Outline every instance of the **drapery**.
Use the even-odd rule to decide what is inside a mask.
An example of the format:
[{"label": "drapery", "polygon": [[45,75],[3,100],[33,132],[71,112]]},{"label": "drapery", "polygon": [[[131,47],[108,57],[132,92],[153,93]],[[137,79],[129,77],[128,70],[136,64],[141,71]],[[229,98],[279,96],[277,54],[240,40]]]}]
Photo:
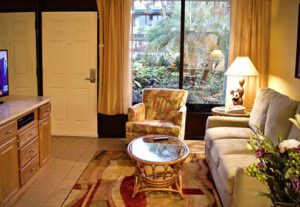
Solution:
[{"label": "drapery", "polygon": [[[269,50],[270,19],[271,11],[271,0],[231,0],[231,17],[229,57],[229,65],[239,56],[248,56],[251,60],[260,74],[259,78],[250,77],[246,79],[245,89],[244,104],[247,108],[252,108],[258,87],[265,87],[268,83],[268,72]],[[228,97],[228,90],[227,95]]]},{"label": "drapery", "polygon": [[106,115],[127,114],[128,107],[131,105],[131,82],[130,59],[130,33],[131,11],[131,0],[97,0],[97,2],[99,13],[99,39],[100,43],[99,48],[100,61],[99,76],[99,89],[98,112]]}]

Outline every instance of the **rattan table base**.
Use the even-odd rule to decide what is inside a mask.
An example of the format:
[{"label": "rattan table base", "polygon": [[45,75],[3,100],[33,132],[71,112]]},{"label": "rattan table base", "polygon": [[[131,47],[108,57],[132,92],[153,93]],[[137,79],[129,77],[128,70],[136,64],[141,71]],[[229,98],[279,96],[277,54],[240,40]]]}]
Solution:
[{"label": "rattan table base", "polygon": [[[163,191],[167,192],[178,193],[183,199],[182,186],[182,182],[180,170],[181,163],[178,163],[174,166],[164,165],[166,166],[156,165],[151,165],[151,169],[153,169],[152,175],[147,175],[145,171],[146,166],[145,166],[141,163],[136,163],[136,168],[134,186],[134,190],[132,196],[133,198],[136,194],[140,192],[151,191]],[[158,172],[154,171],[158,168],[162,168],[167,170],[164,172]]]},{"label": "rattan table base", "polygon": [[132,196],[133,198],[138,192],[153,191],[163,191],[177,193],[183,198],[182,187],[182,182],[180,169],[183,164],[189,153],[189,149],[185,143],[177,138],[163,135],[150,135],[148,136],[140,137],[130,142],[127,148],[127,152],[129,156],[135,164],[135,173],[134,190]]}]

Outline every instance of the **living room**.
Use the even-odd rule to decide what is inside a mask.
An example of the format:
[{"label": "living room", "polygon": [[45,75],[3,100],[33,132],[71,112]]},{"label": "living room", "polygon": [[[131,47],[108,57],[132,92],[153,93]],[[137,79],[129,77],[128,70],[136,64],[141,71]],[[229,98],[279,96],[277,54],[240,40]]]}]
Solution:
[{"label": "living room", "polygon": [[300,200],[300,92],[300,64],[299,0],[74,0],[14,0],[8,1],[0,0],[0,87],[0,206],[132,206],[246,206],[299,206]]}]

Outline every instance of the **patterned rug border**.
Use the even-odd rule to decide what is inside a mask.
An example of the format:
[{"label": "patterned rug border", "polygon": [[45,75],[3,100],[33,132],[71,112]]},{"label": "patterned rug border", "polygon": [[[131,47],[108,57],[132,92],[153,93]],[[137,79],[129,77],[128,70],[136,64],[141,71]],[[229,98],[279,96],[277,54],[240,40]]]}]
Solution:
[{"label": "patterned rug border", "polygon": [[[126,153],[126,150],[98,150],[93,156],[84,169],[78,178],[65,199],[62,206],[80,207],[78,206],[90,206],[98,189],[101,185],[102,179],[97,180],[96,184],[90,184],[87,186],[87,190],[84,195],[84,196],[79,199],[71,205],[66,204],[66,202],[70,197],[74,190],[82,190],[82,186],[79,182],[86,172],[91,164],[99,158],[103,156],[107,153],[115,152],[118,153]],[[205,183],[207,182],[211,184],[211,188],[205,188],[205,190],[209,192],[212,196],[214,200],[213,205],[208,205],[214,207],[222,206],[219,197],[218,193],[207,163],[205,156],[203,152],[191,152],[189,157],[200,155],[204,155],[202,162],[207,169],[206,177],[208,181],[200,181],[207,187],[208,187]],[[191,196],[200,195],[206,195],[202,190],[198,189],[183,188],[184,195],[193,195]],[[108,207],[118,206],[116,205],[111,206],[110,202],[114,202],[109,198],[104,204]],[[114,186],[110,186],[109,192],[111,192],[111,188]],[[126,204],[125,207],[132,207]],[[201,164],[199,161],[199,167]],[[126,180],[126,177],[122,178]]]}]

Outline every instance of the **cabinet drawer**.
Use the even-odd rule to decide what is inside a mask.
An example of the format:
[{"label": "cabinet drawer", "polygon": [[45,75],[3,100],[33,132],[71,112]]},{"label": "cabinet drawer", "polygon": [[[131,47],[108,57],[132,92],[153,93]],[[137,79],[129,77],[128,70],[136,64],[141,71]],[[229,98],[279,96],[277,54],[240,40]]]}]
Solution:
[{"label": "cabinet drawer", "polygon": [[18,135],[19,144],[19,148],[23,147],[25,145],[36,137],[38,136],[38,125],[36,124],[34,125],[28,129],[24,131]]},{"label": "cabinet drawer", "polygon": [[35,139],[19,150],[19,161],[20,167],[22,167],[26,165],[34,156],[38,154],[39,150],[39,145],[38,138]]},{"label": "cabinet drawer", "polygon": [[0,144],[7,140],[16,136],[17,132],[17,122],[15,121],[10,123],[9,123],[1,127],[0,128]]},{"label": "cabinet drawer", "polygon": [[36,173],[39,169],[39,157],[38,155],[32,159],[25,167],[20,170],[20,180],[21,186],[24,186]]},{"label": "cabinet drawer", "polygon": [[39,110],[39,118],[40,120],[50,115],[51,109],[51,104],[49,103],[47,104],[46,104],[40,107]]}]

